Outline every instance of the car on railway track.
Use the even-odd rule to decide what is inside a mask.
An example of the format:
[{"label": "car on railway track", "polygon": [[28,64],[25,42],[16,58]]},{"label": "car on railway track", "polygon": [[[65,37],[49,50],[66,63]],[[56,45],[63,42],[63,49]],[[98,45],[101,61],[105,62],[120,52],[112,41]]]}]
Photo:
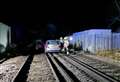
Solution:
[{"label": "car on railway track", "polygon": [[61,44],[59,40],[47,40],[45,44],[45,53],[60,52],[61,52]]}]

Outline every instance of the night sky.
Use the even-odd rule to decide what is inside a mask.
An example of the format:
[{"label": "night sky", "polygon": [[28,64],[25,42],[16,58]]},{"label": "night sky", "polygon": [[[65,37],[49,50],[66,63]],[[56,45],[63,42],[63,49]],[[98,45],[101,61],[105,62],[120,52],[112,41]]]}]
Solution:
[{"label": "night sky", "polygon": [[[95,28],[103,28],[107,29],[111,27],[108,27],[109,23],[111,23],[111,20],[113,17],[118,15],[118,12],[114,3],[113,0],[82,0],[78,2],[44,2],[44,4],[41,2],[27,2],[23,4],[22,1],[20,4],[19,2],[13,6],[11,7],[12,4],[10,4],[7,8],[3,9],[2,13],[0,15],[0,21],[12,27],[21,27],[26,29],[27,31],[25,32],[29,33],[29,36],[33,35],[35,37],[36,35],[40,35],[37,37],[52,37],[50,36],[60,37],[58,36],[69,34],[77,31],[81,31],[86,29]],[[51,23],[51,27],[50,25]]]}]

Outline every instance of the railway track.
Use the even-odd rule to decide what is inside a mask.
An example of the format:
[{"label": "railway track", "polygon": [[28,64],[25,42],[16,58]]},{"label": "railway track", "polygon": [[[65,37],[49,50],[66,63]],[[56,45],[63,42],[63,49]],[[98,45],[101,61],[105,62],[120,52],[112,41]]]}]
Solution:
[{"label": "railway track", "polygon": [[[119,80],[114,78],[114,77],[108,75],[103,72],[102,72],[99,70],[89,65],[82,61],[77,58],[75,58],[71,56],[58,55],[54,55],[54,57],[58,59],[65,67],[73,73],[76,77],[77,79],[78,77],[79,81],[84,82],[120,82]],[[76,70],[77,70],[81,72],[80,74],[83,76],[79,76],[79,75],[74,73],[75,71]],[[71,70],[71,67],[72,66],[73,67],[73,70]],[[70,66],[67,64],[70,64],[71,66]]]},{"label": "railway track", "polygon": [[54,55],[57,59],[58,57],[58,60],[62,62],[67,68],[69,70],[77,77],[75,78],[78,78],[80,82],[100,82],[98,81],[90,76],[91,75],[86,74],[88,73],[83,70],[87,70],[86,69],[82,67],[78,64],[74,63],[76,62],[70,61],[72,60],[67,58],[69,57],[64,58],[66,57],[64,55],[60,56],[62,55]]},{"label": "railway track", "polygon": [[[18,57],[14,57],[7,60],[0,64],[0,82],[24,82],[23,79],[24,81],[23,77],[21,81],[20,79],[20,73],[21,75],[21,76],[25,76],[25,65],[29,63],[27,62],[30,61],[31,56],[16,56]],[[21,73],[24,69],[24,73],[22,74]],[[19,76],[19,80],[18,78]]]},{"label": "railway track", "polygon": [[51,67],[54,75],[56,79],[57,82],[80,82],[80,80],[69,70],[56,58],[53,54],[47,54],[47,57]]},{"label": "railway track", "polygon": [[70,55],[70,59],[71,58],[77,61],[80,61],[85,64],[92,68],[97,70],[110,78],[111,78],[119,82],[120,82],[120,67],[110,64],[109,64],[105,62],[103,62],[99,60],[93,59],[89,57],[85,56],[73,56],[71,57]]},{"label": "railway track", "polygon": [[33,55],[29,55],[29,57],[28,55],[25,61],[24,61],[17,72],[13,78],[11,82],[26,82],[27,76],[28,71],[33,58]]},{"label": "railway track", "polygon": [[51,69],[46,57],[47,56],[43,53],[35,55],[34,55],[31,65],[29,71],[28,77],[26,81],[27,82],[56,82],[56,80]]}]

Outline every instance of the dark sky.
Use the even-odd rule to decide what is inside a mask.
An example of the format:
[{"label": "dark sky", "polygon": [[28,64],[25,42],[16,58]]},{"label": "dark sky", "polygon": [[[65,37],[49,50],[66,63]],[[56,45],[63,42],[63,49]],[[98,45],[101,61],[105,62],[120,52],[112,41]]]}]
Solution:
[{"label": "dark sky", "polygon": [[21,27],[21,25],[28,29],[28,31],[34,34],[36,33],[36,34],[38,33],[44,36],[45,34],[49,34],[47,24],[51,23],[55,25],[55,29],[56,29],[58,35],[65,33],[70,33],[87,29],[92,28],[109,28],[107,27],[110,22],[112,22],[109,20],[113,17],[118,15],[118,11],[117,13],[116,8],[114,5],[114,0],[79,0],[79,2],[47,2],[47,1],[43,3],[41,2],[27,2],[23,4],[22,2],[20,3],[18,2],[14,4],[14,7],[12,4],[8,5],[8,7],[4,9],[1,10],[3,10],[1,14],[0,15],[0,21],[1,21],[12,26],[15,24],[20,25]]}]

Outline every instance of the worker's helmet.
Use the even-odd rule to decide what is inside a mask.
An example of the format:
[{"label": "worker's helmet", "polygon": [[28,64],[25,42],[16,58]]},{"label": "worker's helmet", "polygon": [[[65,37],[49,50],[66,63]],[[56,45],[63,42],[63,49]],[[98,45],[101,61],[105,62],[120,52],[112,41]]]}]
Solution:
[{"label": "worker's helmet", "polygon": [[64,37],[64,40],[68,40],[68,37]]}]

